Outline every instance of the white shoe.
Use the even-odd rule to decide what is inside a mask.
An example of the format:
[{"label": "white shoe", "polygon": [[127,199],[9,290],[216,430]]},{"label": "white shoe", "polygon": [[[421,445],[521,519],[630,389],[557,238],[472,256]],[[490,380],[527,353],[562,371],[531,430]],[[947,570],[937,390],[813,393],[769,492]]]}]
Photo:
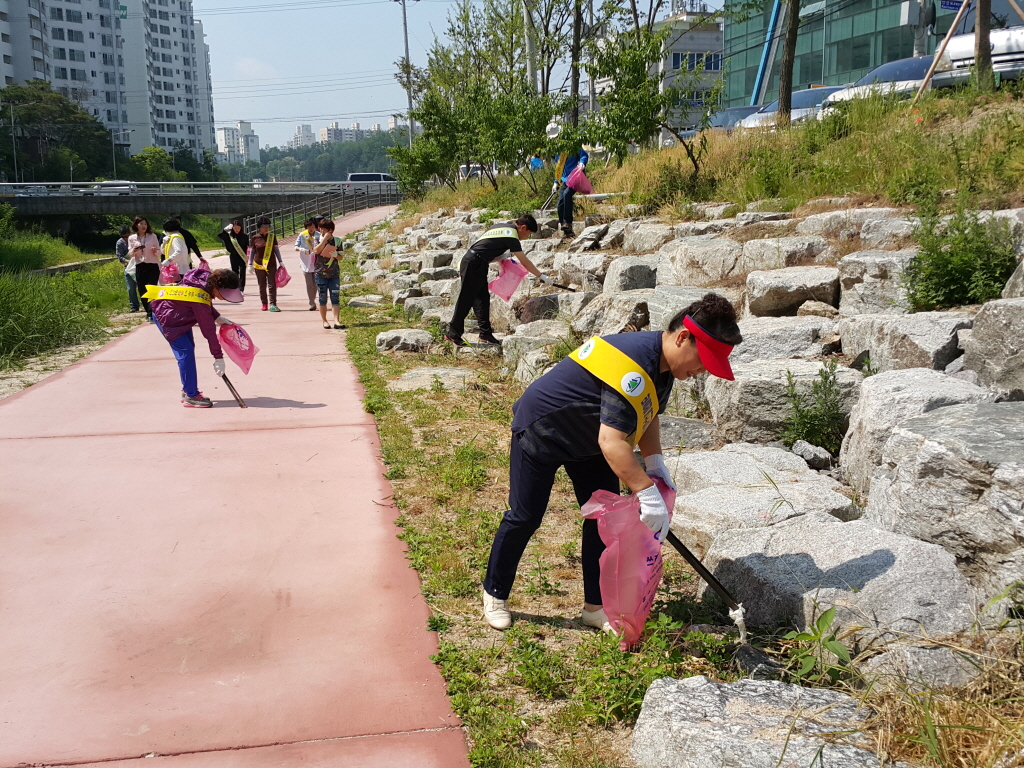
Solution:
[{"label": "white shoe", "polygon": [[615,630],[611,627],[603,608],[593,612],[583,609],[581,619],[584,624],[615,635]]},{"label": "white shoe", "polygon": [[502,630],[509,628],[512,622],[512,618],[511,613],[508,608],[508,601],[495,598],[485,591],[482,592],[484,616],[487,622],[493,629]]}]

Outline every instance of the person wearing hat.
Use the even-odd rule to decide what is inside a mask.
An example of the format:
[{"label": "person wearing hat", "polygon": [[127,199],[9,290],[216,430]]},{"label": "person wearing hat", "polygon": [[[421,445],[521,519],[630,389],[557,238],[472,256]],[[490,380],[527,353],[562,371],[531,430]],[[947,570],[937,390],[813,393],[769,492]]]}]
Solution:
[{"label": "person wearing hat", "polygon": [[463,338],[465,320],[471,308],[476,316],[479,330],[478,337],[484,343],[497,345],[501,342],[494,336],[490,320],[490,295],[488,289],[488,278],[489,266],[493,261],[504,258],[510,253],[531,273],[549,286],[554,282],[541,272],[523,252],[521,241],[538,231],[538,225],[532,214],[524,214],[514,222],[492,226],[480,235],[463,257],[460,266],[461,282],[459,292],[445,338],[457,346],[469,346]]},{"label": "person wearing hat", "polygon": [[[729,360],[731,350],[742,341],[733,306],[720,295],[709,293],[674,316],[665,331],[635,332],[592,338],[530,385],[512,408],[509,506],[495,536],[487,567],[482,596],[485,620],[494,629],[506,629],[512,622],[508,601],[522,554],[544,516],[557,470],[564,465],[581,508],[598,489],[618,494],[623,483],[639,498],[641,521],[663,541],[669,527],[669,513],[651,475],[674,487],[662,455],[659,418],[669,402],[673,383],[705,372],[729,380],[734,379]],[[583,521],[581,554],[584,586],[583,624],[610,631],[600,589],[600,557],[605,548],[594,519]],[[636,458],[633,449],[639,448],[645,467]]]},{"label": "person wearing hat", "polygon": [[249,246],[249,238],[243,228],[243,219],[235,218],[216,236],[222,242],[229,256],[231,268],[239,278],[239,290],[244,292],[245,288],[246,268],[246,256]]},{"label": "person wearing hat", "polygon": [[269,294],[269,312],[281,312],[276,304],[277,296],[276,272],[281,262],[281,256],[276,237],[271,231],[271,220],[265,216],[261,216],[256,220],[257,232],[251,237],[250,258],[250,264],[254,268],[257,278],[263,311],[268,311],[268,292]]},{"label": "person wearing hat", "polygon": [[[561,190],[557,203],[558,226],[562,231],[565,237],[574,237],[574,201],[575,191],[567,185],[567,181],[572,172],[579,166],[585,167],[590,158],[585,148],[580,147],[577,151],[571,154],[560,154],[556,160],[556,179],[553,186],[552,193],[557,192],[561,185]],[[555,139],[561,134],[561,125],[553,122],[547,126],[547,134],[550,139]]]},{"label": "person wearing hat", "polygon": [[217,336],[216,325],[233,323],[218,312],[212,305],[213,298],[239,304],[245,299],[238,289],[238,277],[231,269],[219,269],[212,272],[203,267],[186,272],[180,284],[171,286],[150,286],[146,296],[151,302],[156,324],[169,344],[177,361],[182,390],[181,401],[185,407],[209,408],[213,402],[201,393],[198,388],[193,327],[198,325],[208,344],[214,360],[213,367],[218,377],[225,374],[223,352]]}]

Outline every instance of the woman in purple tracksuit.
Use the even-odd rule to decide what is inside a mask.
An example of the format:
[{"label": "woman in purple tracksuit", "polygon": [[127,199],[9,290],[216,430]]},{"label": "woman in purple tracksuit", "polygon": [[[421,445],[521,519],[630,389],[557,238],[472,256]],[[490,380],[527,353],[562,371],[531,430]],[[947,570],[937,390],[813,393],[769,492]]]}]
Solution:
[{"label": "woman in purple tracksuit", "polygon": [[186,272],[179,286],[151,286],[153,311],[157,326],[169,343],[177,361],[182,387],[181,403],[186,407],[212,407],[212,401],[202,395],[198,388],[193,327],[197,325],[207,341],[214,360],[214,369],[217,375],[224,376],[225,370],[222,348],[217,337],[216,325],[232,323],[212,306],[213,298],[235,303],[243,302],[243,297],[238,288],[239,278],[231,269],[221,269],[211,272],[203,267]]}]

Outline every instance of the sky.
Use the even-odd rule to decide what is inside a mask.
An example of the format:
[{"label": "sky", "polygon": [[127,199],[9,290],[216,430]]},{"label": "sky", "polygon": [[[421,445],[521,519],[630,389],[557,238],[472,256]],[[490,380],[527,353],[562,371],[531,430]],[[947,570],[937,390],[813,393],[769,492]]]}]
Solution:
[{"label": "sky", "polygon": [[[202,22],[210,50],[214,114],[218,128],[242,120],[251,121],[262,146],[285,146],[299,124],[311,124],[315,133],[335,120],[344,128],[357,121],[364,129],[377,122],[386,129],[389,115],[407,110],[407,95],[394,79],[394,63],[404,55],[401,4],[392,0],[257,0],[193,0],[194,16]],[[442,35],[451,3],[447,0],[409,0],[408,7],[410,57],[415,65],[423,66],[435,35]]]}]

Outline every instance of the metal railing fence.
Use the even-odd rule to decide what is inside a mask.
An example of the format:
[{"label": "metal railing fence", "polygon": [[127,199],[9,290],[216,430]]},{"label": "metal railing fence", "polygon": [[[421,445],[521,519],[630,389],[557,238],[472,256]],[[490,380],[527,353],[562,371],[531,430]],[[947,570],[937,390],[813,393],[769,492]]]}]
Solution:
[{"label": "metal railing fence", "polygon": [[278,237],[297,232],[308,218],[318,215],[323,215],[332,218],[367,209],[389,205],[397,205],[402,199],[396,185],[389,183],[377,184],[376,190],[368,189],[364,192],[343,191],[339,192],[328,192],[301,203],[270,210],[253,216],[243,217],[243,230],[250,235],[256,231],[255,221],[262,216],[270,217],[272,230]]}]

